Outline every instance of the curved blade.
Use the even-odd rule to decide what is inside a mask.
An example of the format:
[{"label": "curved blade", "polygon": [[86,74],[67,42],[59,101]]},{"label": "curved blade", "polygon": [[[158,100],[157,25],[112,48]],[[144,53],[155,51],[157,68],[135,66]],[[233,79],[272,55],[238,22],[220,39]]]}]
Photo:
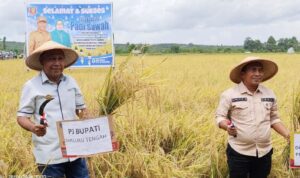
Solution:
[{"label": "curved blade", "polygon": [[39,109],[39,115],[42,116],[44,112],[44,109],[47,104],[48,103],[55,98],[52,98],[52,96],[48,95],[45,97],[46,99],[41,105]]}]

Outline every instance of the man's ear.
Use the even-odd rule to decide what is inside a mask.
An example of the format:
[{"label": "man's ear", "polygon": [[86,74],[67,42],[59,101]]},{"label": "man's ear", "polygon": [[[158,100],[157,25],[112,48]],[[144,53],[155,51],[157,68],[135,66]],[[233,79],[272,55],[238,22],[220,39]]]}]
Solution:
[{"label": "man's ear", "polygon": [[40,57],[39,60],[39,61],[42,66],[43,66],[43,61]]}]

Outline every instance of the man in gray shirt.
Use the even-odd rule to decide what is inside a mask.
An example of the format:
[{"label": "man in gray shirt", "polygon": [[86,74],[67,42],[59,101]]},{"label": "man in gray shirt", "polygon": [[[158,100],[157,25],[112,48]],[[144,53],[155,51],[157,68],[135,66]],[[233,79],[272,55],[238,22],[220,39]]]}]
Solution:
[{"label": "man in gray shirt", "polygon": [[[79,112],[83,113],[83,115],[86,115],[86,108],[82,94],[75,80],[69,76],[63,74],[63,70],[76,62],[78,55],[75,51],[52,41],[48,41],[34,51],[26,60],[26,65],[30,68],[41,72],[37,76],[26,82],[23,87],[17,118],[18,124],[23,128],[33,133],[32,138],[34,149],[33,151],[39,170],[43,175],[51,177],[75,177],[88,178],[88,172],[85,159],[80,158],[63,158],[59,143],[59,139],[56,126],[56,121],[67,120],[71,120],[76,119]],[[44,123],[40,121],[46,116],[40,114],[39,110],[42,104],[49,98],[53,99],[44,108],[46,115],[47,122]],[[29,120],[33,116],[33,121]]]}]

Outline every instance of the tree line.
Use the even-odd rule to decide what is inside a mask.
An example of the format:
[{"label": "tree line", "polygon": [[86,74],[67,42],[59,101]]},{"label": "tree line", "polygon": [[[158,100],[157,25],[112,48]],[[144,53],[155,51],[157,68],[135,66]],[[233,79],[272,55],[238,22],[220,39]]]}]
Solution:
[{"label": "tree line", "polygon": [[[281,38],[277,40],[271,35],[266,42],[261,42],[260,40],[249,37],[246,38],[243,45],[229,46],[231,45],[202,45],[190,43],[186,44],[169,43],[155,44],[136,44],[127,42],[126,44],[114,44],[116,54],[128,54],[134,51],[140,54],[146,53],[151,54],[166,54],[175,53],[173,54],[182,53],[233,53],[256,52],[286,52],[289,48],[293,47],[295,52],[300,52],[299,42],[296,37],[286,38]],[[23,53],[24,46],[24,42],[13,42],[7,41],[5,36],[0,39],[0,51],[13,51],[17,54]]]},{"label": "tree line", "polygon": [[299,51],[299,43],[296,37],[288,38],[281,38],[278,40],[274,40],[276,39],[272,36],[270,36],[266,42],[262,43],[261,41],[257,39],[255,40],[249,37],[246,38],[244,42],[244,48],[246,51],[253,52],[288,52],[286,51],[290,48],[293,48],[295,52],[296,51]]},{"label": "tree line", "polygon": [[5,35],[4,37],[0,38],[0,51],[12,51],[16,54],[18,55],[23,53],[24,45],[24,43],[23,42],[7,41],[7,39]]},{"label": "tree line", "polygon": [[200,45],[191,43],[187,44],[165,43],[148,45],[150,44],[137,44],[129,43],[129,42],[125,44],[115,44],[115,50],[116,54],[128,54],[133,51],[140,51],[140,53],[156,54],[183,53],[239,53],[244,52],[243,46],[234,46],[212,45]]},{"label": "tree line", "polygon": [[265,53],[270,52],[274,53],[275,52],[287,52],[288,49],[292,47],[295,52],[300,51],[299,43],[296,37],[286,38],[281,38],[277,40],[271,35],[266,42],[262,42],[257,39],[252,39],[251,37],[247,37],[244,41],[244,44],[240,46],[216,45],[199,45],[191,43],[187,44],[178,44],[174,43],[166,44],[155,44],[153,45],[128,43],[124,44],[115,44],[116,54],[127,54],[133,51],[140,50],[140,53],[158,54],[171,53],[175,53],[173,54],[180,53],[233,53],[256,52],[261,52]]}]

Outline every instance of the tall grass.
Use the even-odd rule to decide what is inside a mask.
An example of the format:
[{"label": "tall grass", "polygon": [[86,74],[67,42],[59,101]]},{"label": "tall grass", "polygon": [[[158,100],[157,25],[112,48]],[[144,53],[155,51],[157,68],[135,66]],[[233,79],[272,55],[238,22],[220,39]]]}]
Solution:
[{"label": "tall grass", "polygon": [[296,87],[293,93],[293,104],[291,116],[292,117],[291,121],[291,125],[294,132],[299,132],[300,128],[300,86]]},{"label": "tall grass", "polygon": [[[231,67],[246,56],[242,54],[212,54],[204,55],[179,55],[132,57],[130,65],[134,65],[136,69],[144,70],[146,68],[157,64],[164,59],[169,58],[156,69],[153,75],[149,76],[145,81],[163,81],[160,85],[135,93],[135,100],[130,100],[118,108],[114,117],[117,139],[120,143],[120,148],[118,152],[95,156],[92,161],[97,177],[125,177],[129,178],[154,177],[226,177],[228,173],[225,153],[227,134],[215,126],[214,114],[219,98],[220,93],[229,87],[233,86],[228,77]],[[1,136],[0,145],[0,175],[12,175],[37,174],[36,166],[31,151],[32,147],[30,133],[21,129],[16,122],[16,114],[22,85],[29,79],[37,74],[33,71],[27,72],[22,60],[12,60],[10,61],[0,61],[0,132]],[[299,55],[273,54],[256,54],[265,57],[274,58],[279,66],[279,72],[274,78],[263,84],[275,91],[277,96],[280,115],[284,124],[291,128],[291,114],[293,110],[293,89],[298,85],[298,71],[300,67]],[[96,99],[105,82],[106,75],[110,69],[73,69],[65,71],[77,80],[85,97],[89,110],[95,115],[99,114],[99,105]],[[272,134],[274,151],[272,168],[270,177],[295,177],[293,173],[287,169],[282,159],[282,152],[287,142],[277,134]],[[117,69],[123,61],[125,61],[127,57],[117,57]]]}]

